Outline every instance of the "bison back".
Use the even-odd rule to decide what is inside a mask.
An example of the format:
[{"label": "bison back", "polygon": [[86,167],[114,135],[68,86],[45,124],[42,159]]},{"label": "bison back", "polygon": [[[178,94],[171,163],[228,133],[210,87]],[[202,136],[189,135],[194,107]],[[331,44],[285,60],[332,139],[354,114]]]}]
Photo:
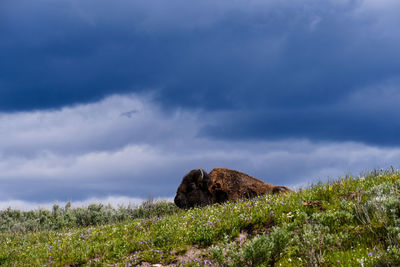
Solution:
[{"label": "bison back", "polygon": [[209,190],[214,199],[214,201],[220,203],[229,200],[237,200],[241,198],[251,198],[255,197],[259,195],[270,193],[274,193],[275,186],[264,182],[251,176],[241,172],[224,168],[216,168],[211,171],[209,175],[211,179],[211,184]]}]

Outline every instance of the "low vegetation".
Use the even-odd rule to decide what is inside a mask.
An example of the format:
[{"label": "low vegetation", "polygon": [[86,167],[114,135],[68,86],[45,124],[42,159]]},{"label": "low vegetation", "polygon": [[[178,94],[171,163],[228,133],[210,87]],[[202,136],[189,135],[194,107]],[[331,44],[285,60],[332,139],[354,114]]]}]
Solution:
[{"label": "low vegetation", "polygon": [[9,209],[0,212],[0,266],[130,266],[157,263],[164,265],[207,266],[400,266],[400,172],[393,169],[385,171],[374,171],[361,177],[348,176],[326,183],[321,183],[288,194],[272,195],[187,210],[179,210],[171,203],[144,203],[141,207],[113,209],[99,205],[92,205],[86,208],[76,209],[54,206],[52,211],[39,210],[28,212],[22,212]]},{"label": "low vegetation", "polygon": [[113,223],[117,223],[135,219],[150,218],[164,216],[175,213],[179,210],[174,203],[163,201],[155,202],[151,197],[140,206],[129,206],[127,207],[121,206],[117,209],[112,208],[111,205],[105,206],[101,204],[92,204],[87,207],[72,208],[69,201],[64,208],[54,204],[51,211],[44,209],[40,209],[33,211],[22,212],[22,211],[9,209],[0,211],[0,233],[5,231],[14,232],[34,232],[46,230],[60,230],[81,227],[103,225]]}]

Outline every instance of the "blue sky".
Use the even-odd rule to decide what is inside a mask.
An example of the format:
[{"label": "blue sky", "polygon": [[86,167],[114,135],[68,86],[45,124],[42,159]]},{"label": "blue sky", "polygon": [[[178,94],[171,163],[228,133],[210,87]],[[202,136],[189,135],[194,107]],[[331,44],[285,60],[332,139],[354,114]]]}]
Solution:
[{"label": "blue sky", "polygon": [[148,197],[172,197],[183,175],[191,169],[202,167],[208,170],[220,166],[238,169],[272,183],[303,187],[319,179],[335,178],[350,172],[356,175],[373,168],[399,167],[400,154],[400,127],[398,105],[400,98],[400,33],[399,2],[394,0],[279,1],[243,0],[228,1],[146,0],[85,1],[65,0],[2,0],[0,7],[0,207],[15,203],[50,203],[56,201],[84,201],[88,199],[140,199]]}]

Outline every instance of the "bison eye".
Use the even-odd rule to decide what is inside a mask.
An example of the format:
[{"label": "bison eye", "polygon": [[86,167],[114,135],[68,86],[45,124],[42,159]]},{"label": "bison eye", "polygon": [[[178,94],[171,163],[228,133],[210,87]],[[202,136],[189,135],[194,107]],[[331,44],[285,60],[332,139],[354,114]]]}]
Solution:
[{"label": "bison eye", "polygon": [[197,189],[195,183],[190,183],[188,187],[188,190],[189,192]]}]

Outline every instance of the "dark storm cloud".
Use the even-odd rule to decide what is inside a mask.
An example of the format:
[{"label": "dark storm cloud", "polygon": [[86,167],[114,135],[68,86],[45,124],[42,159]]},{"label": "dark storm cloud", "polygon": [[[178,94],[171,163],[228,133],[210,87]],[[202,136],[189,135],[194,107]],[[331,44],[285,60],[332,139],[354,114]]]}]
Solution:
[{"label": "dark storm cloud", "polygon": [[400,142],[397,134],[400,130],[397,107],[400,100],[400,85],[399,78],[350,92],[342,100],[331,103],[316,103],[307,107],[297,107],[285,108],[277,107],[266,109],[245,109],[217,114],[218,119],[210,123],[202,129],[203,135],[224,139],[238,140],[243,139],[264,139],[273,140],[297,138],[331,141],[343,141],[356,140],[374,145],[393,146],[398,146]]},{"label": "dark storm cloud", "polygon": [[[400,38],[396,33],[400,23],[394,11],[399,7],[395,1],[382,1],[378,4],[373,1],[184,1],[179,0],[163,1],[98,1],[3,1],[0,22],[0,110],[7,111],[56,108],[67,105],[96,101],[110,94],[153,91],[164,108],[200,109],[233,114],[205,128],[202,133],[209,137],[242,139],[297,138],[346,141],[350,140],[378,144],[400,144],[394,135],[400,128],[391,118],[398,113],[395,106],[376,113],[373,105],[366,108],[343,107],[354,94],[375,85],[398,79],[400,72],[400,55],[397,51],[400,44]],[[353,101],[351,105],[359,105]]]}]

